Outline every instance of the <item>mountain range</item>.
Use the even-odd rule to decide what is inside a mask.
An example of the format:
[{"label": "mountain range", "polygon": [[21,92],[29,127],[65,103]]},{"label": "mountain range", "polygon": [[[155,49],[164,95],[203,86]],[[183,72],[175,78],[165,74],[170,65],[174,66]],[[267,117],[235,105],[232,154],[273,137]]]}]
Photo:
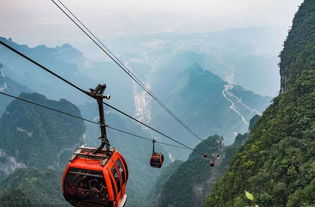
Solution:
[{"label": "mountain range", "polygon": [[[255,115],[261,113],[271,101],[271,97],[264,97],[244,89],[240,86],[227,83],[217,76],[209,71],[204,69],[199,64],[194,64],[184,69],[177,70],[171,67],[168,71],[163,72],[172,74],[166,77],[164,74],[154,76],[152,89],[159,87],[162,99],[177,116],[191,128],[197,130],[200,137],[206,137],[210,134],[219,134],[223,136],[226,144],[232,144],[236,134],[246,132],[251,118]],[[196,144],[195,140],[186,133],[185,129],[181,130],[176,129],[184,128],[166,115],[157,104],[152,103],[152,125],[156,126],[185,140],[190,144]]]},{"label": "mountain range", "polygon": [[[250,120],[255,114],[260,114],[270,103],[271,97],[259,95],[240,86],[225,80],[225,76],[230,73],[227,67],[215,58],[199,51],[190,51],[178,50],[165,53],[169,48],[155,50],[142,61],[136,51],[123,54],[122,58],[144,82],[181,119],[197,132],[204,142],[212,142],[214,137],[205,139],[213,134],[223,135],[226,144],[232,144],[236,135],[247,131]],[[60,195],[60,178],[63,167],[75,147],[82,144],[93,146],[98,146],[99,128],[95,126],[77,121],[16,101],[1,97],[6,101],[1,102],[0,108],[3,112],[0,122],[1,131],[0,136],[1,160],[0,165],[4,167],[1,172],[3,176],[1,185],[5,186],[0,194],[0,204],[7,205],[17,194],[24,201],[32,206],[45,202],[64,202]],[[175,137],[182,142],[199,149],[199,140],[194,139],[177,123],[170,117],[151,99],[109,61],[92,61],[84,57],[82,53],[68,44],[53,48],[49,48],[43,45],[32,48],[26,45],[19,44],[4,38],[0,39],[36,60],[86,90],[104,82],[108,85],[106,91],[113,97],[107,102],[118,107],[147,123]],[[62,110],[67,111],[86,118],[96,120],[98,115],[95,103],[85,97],[78,94],[73,90],[6,49],[0,48],[1,75],[0,82],[3,91]],[[110,142],[126,157],[130,170],[130,176],[127,192],[129,196],[127,207],[140,206],[145,206],[151,189],[164,173],[159,170],[150,168],[148,162],[152,151],[152,143],[134,139],[127,135],[109,130]],[[106,120],[108,125],[151,138],[156,137],[157,140],[172,143],[167,140],[128,120],[116,113],[106,108]],[[181,166],[186,159],[190,162],[191,156],[189,151],[166,146],[158,145],[158,150],[164,153],[166,158],[164,166],[169,174],[178,173],[177,169]],[[49,185],[53,187],[43,191],[42,200],[34,200],[26,189],[31,188],[35,192]],[[160,54],[157,62],[151,61],[154,54]],[[47,180],[43,179],[51,173],[56,175]],[[164,179],[165,186],[169,185],[170,180]],[[14,190],[20,181],[21,187]],[[169,199],[162,196],[163,202]],[[204,195],[209,191],[205,190]],[[49,194],[54,195],[49,198]]]}]

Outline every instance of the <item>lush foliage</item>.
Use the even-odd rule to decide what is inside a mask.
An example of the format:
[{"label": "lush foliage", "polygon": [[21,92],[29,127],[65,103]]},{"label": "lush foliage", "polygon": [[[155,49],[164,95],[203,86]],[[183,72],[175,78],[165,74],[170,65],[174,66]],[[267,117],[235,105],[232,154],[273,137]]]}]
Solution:
[{"label": "lush foliage", "polygon": [[301,5],[299,10],[294,19],[292,28],[289,33],[288,37],[284,44],[284,48],[281,54],[280,72],[281,74],[281,84],[282,90],[286,90],[289,85],[294,82],[297,77],[300,76],[301,72],[305,70],[313,70],[315,67],[315,45],[314,41],[315,37],[315,23],[314,25],[315,17],[315,5],[313,0],[305,0],[305,2]]},{"label": "lush foliage", "polygon": [[[80,138],[84,132],[85,128],[82,121],[70,118],[48,110],[16,100],[13,100],[7,107],[0,121],[0,146],[6,155],[10,157],[11,165],[17,165],[16,160],[24,165],[20,165],[23,169],[18,169],[7,177],[1,177],[0,190],[0,206],[47,206],[51,205],[60,206],[64,206],[68,205],[64,201],[61,190],[61,178],[62,170],[66,162],[76,145],[80,143]],[[34,93],[32,94],[22,93],[20,97],[63,111],[80,116],[80,112],[78,108],[69,102],[63,99],[59,101],[48,100],[42,95]],[[1,170],[6,171],[7,166],[3,166]],[[56,170],[49,170],[46,168],[53,168]]]},{"label": "lush foliage", "polygon": [[147,202],[146,206],[150,207],[154,206],[158,206],[161,198],[161,191],[164,187],[165,184],[176,171],[184,162],[184,161],[175,160],[175,161],[171,163],[167,166],[161,169],[162,170],[160,175],[158,176],[157,180],[150,191],[147,197]]},{"label": "lush foliage", "polygon": [[64,200],[61,192],[60,183],[60,173],[53,170],[40,170],[33,168],[29,168],[25,169],[19,169],[17,170],[0,183],[0,206],[4,207],[8,207],[15,206],[13,207],[32,206],[36,207],[39,206],[68,206]]},{"label": "lush foliage", "polygon": [[[154,205],[157,206],[184,206],[200,206],[203,201],[218,178],[225,172],[227,167],[233,156],[247,137],[247,135],[241,135],[241,134],[236,137],[235,143],[225,148],[221,155],[223,159],[219,159],[219,164],[214,167],[210,167],[208,161],[204,159],[200,155],[193,153],[191,154],[188,160],[181,164],[172,174],[167,176],[168,179],[165,183],[164,176],[158,179],[157,183],[161,182],[164,184],[159,186],[159,189],[156,189],[153,195],[157,196]],[[212,154],[212,150],[217,148],[217,142],[218,136],[212,136],[198,145],[195,149],[201,152],[205,152]]]},{"label": "lush foliage", "polygon": [[315,2],[311,0],[306,0],[301,7],[295,18],[293,27],[285,44],[284,52],[281,55],[282,87],[282,94],[278,97],[274,99],[273,103],[264,113],[250,133],[248,140],[234,158],[226,174],[218,182],[206,202],[205,206],[213,206],[222,207],[229,206],[242,207],[250,204],[243,191],[247,190],[255,195],[255,201],[259,206],[278,207],[299,207],[314,206],[315,200],[315,78],[315,64],[314,66],[315,55],[314,51],[315,45]]},{"label": "lush foliage", "polygon": [[[7,108],[0,121],[0,125],[1,129],[0,134],[0,148],[5,149],[6,153],[14,157],[19,161],[24,163],[28,166],[35,167],[48,167],[55,168],[60,166],[60,161],[64,164],[72,152],[76,145],[80,143],[80,137],[83,135],[85,128],[82,121],[36,106],[32,105],[16,100],[14,100]],[[80,112],[78,108],[69,102],[63,99],[59,101],[54,101],[46,99],[44,96],[36,93],[30,94],[22,93],[21,97],[56,109],[80,116]]]}]

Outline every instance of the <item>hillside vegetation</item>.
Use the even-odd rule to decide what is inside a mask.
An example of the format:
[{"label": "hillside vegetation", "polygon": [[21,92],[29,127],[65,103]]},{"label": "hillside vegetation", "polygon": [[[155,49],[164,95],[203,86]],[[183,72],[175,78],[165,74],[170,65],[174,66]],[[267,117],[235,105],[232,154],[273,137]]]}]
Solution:
[{"label": "hillside vegetation", "polygon": [[245,189],[254,195],[256,205],[267,207],[299,207],[314,206],[315,202],[315,84],[315,6],[315,1],[311,0],[305,0],[295,17],[292,28],[286,41],[284,49],[281,55],[281,61],[280,68],[282,82],[281,95],[274,99],[273,103],[263,114],[261,118],[252,130],[246,143],[240,150],[234,158],[227,172],[223,177],[215,186],[204,206],[219,207],[233,206],[238,207],[248,206],[250,203],[245,197],[244,193]]},{"label": "hillside vegetation", "polygon": [[60,177],[61,173],[54,170],[40,170],[33,168],[27,168],[23,169],[19,169],[2,181],[0,187],[0,207],[16,207],[47,206],[69,206],[64,199],[61,190],[60,181]]},{"label": "hillside vegetation", "polygon": [[[81,138],[85,131],[85,127],[82,120],[73,119],[72,117],[61,115],[55,112],[36,106],[16,100],[14,100],[9,104],[0,120],[0,148],[4,149],[6,154],[14,157],[17,161],[22,162],[28,167],[51,168],[63,168],[69,157],[77,145],[82,144]],[[81,116],[79,110],[76,106],[64,99],[56,101],[46,99],[45,96],[35,93],[30,94],[26,93],[22,93],[19,97],[38,103],[79,116]]]},{"label": "hillside vegetation", "polygon": [[[171,206],[181,207],[190,206],[200,206],[215,183],[218,178],[223,175],[233,156],[244,142],[247,138],[247,134],[241,135],[240,133],[235,139],[234,144],[226,147],[221,154],[222,158],[219,159],[219,164],[214,167],[215,168],[209,166],[209,162],[199,155],[194,153],[190,155],[188,160],[182,163],[175,162],[174,165],[170,164],[170,169],[166,168],[165,171],[169,174],[161,173],[154,190],[150,195],[150,196],[155,198],[154,203],[148,206],[160,206],[158,207]],[[212,150],[217,148],[217,139],[221,138],[218,136],[212,136],[198,144],[195,150],[212,154]]]}]

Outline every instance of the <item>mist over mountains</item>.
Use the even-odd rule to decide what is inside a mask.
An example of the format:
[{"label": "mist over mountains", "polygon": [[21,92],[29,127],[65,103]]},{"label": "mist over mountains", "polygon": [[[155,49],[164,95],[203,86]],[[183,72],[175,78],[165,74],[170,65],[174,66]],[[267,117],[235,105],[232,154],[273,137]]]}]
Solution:
[{"label": "mist over mountains", "polygon": [[[209,70],[228,82],[241,85],[248,90],[251,90],[261,95],[274,96],[278,94],[280,77],[278,72],[279,54],[282,49],[283,43],[287,33],[287,29],[279,27],[249,27],[245,28],[230,29],[209,33],[178,34],[174,33],[147,34],[139,35],[127,35],[120,37],[113,38],[107,41],[114,52],[118,52],[122,58],[124,58],[135,71],[140,70],[138,65],[144,65],[146,69],[152,67],[152,70],[162,70],[163,65],[170,63],[172,58],[172,67],[185,67],[194,63],[198,63],[204,68]],[[148,69],[142,70],[138,74],[148,73]],[[173,58],[178,57],[178,59]]]},{"label": "mist over mountains", "polygon": [[[272,97],[261,95],[255,89],[261,87],[259,80],[271,81],[268,86],[273,86],[272,80],[267,80],[270,74],[267,70],[273,70],[278,58],[273,52],[267,53],[268,48],[255,45],[260,41],[269,41],[270,30],[263,28],[247,28],[210,34],[174,35],[161,34],[137,38],[119,39],[115,49],[119,48],[124,41],[130,44],[120,57],[160,99],[180,118],[205,139],[211,135],[218,134],[224,137],[226,144],[232,144],[236,135],[247,131],[250,119],[255,115],[261,113],[270,103]],[[54,170],[61,174],[62,169],[73,148],[79,144],[98,145],[99,129],[92,125],[69,121],[51,113],[28,106],[1,96],[0,109],[3,113],[0,123],[1,128],[6,127],[0,133],[0,144],[6,154],[1,162],[8,170],[2,173],[5,178],[4,184],[10,188],[14,186],[24,174],[32,179],[43,175],[37,169],[48,169],[47,174]],[[164,111],[145,93],[111,62],[91,60],[87,58],[78,50],[67,43],[52,49],[43,45],[32,48],[1,37],[4,41],[84,89],[94,88],[98,83],[107,83],[106,91],[112,98],[107,102],[122,109],[139,119],[191,146],[195,147],[199,142],[190,135]],[[2,91],[62,109],[66,109],[89,119],[97,120],[98,114],[96,104],[86,97],[76,92],[53,77],[0,46],[0,85]],[[151,152],[152,144],[109,130],[109,135],[112,145],[124,154],[129,165],[131,176],[127,187],[129,196],[128,207],[144,206],[148,192],[155,183],[161,171],[149,167],[148,162]],[[106,108],[106,120],[109,125],[151,138],[170,143],[170,141],[155,134]],[[177,160],[186,160],[191,152],[165,146],[158,146],[159,151],[163,152],[166,158],[165,167]],[[2,192],[21,195],[29,202],[41,203],[43,201],[33,201],[29,199],[24,187],[20,191]],[[257,62],[264,75],[254,74],[248,72]],[[28,146],[32,148],[32,153],[14,143],[29,141]],[[54,156],[48,158],[39,151],[46,146]],[[59,191],[46,191],[55,195],[54,199],[62,199],[56,195]],[[56,177],[48,180],[57,188]],[[258,84],[253,88],[246,79]],[[231,68],[230,64],[236,65],[239,60],[239,68]],[[245,65],[244,60],[253,61]],[[240,34],[238,39],[233,38],[236,34]],[[269,58],[275,61],[270,64]],[[227,45],[221,44],[223,40]],[[68,132],[66,128],[73,129]],[[217,48],[220,43],[222,48]],[[46,183],[40,182],[40,186]]]}]

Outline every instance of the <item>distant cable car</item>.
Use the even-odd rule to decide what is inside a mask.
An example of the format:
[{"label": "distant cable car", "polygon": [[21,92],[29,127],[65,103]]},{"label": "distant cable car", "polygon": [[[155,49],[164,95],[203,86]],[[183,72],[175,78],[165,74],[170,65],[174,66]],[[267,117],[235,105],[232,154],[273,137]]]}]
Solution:
[{"label": "distant cable car", "polygon": [[155,152],[155,144],[156,140],[154,139],[152,140],[153,144],[153,150],[152,155],[150,161],[151,168],[152,167],[157,168],[161,168],[163,164],[164,160],[164,155],[161,153]]},{"label": "distant cable car", "polygon": [[212,162],[211,160],[209,164],[212,168],[213,167],[216,165],[216,161],[212,160]]},{"label": "distant cable car", "polygon": [[96,99],[99,107],[100,123],[101,134],[100,138],[102,142],[99,148],[79,147],[73,154],[64,172],[62,183],[63,194],[65,199],[74,206],[79,207],[123,207],[126,203],[127,197],[126,192],[126,188],[128,177],[128,169],[126,161],[120,153],[114,149],[110,149],[110,145],[106,133],[105,116],[103,106],[103,99],[105,98],[109,99],[109,96],[104,96],[103,94],[107,85],[99,85],[94,89],[90,89],[90,92],[87,92],[90,96]]},{"label": "distant cable car", "polygon": [[79,207],[123,207],[125,204],[127,199],[126,190],[126,186],[128,178],[128,168],[125,160],[119,152],[112,148],[110,152],[103,150],[97,153],[93,153],[96,149],[94,148],[80,147],[73,155],[65,170],[62,183],[63,194],[65,199],[74,206]]},{"label": "distant cable car", "polygon": [[223,138],[221,137],[216,140],[216,142],[217,146],[212,149],[213,153],[212,155],[212,159],[209,163],[210,166],[213,167],[218,164],[218,159],[220,159],[222,151],[223,151],[224,144],[223,143]]}]

